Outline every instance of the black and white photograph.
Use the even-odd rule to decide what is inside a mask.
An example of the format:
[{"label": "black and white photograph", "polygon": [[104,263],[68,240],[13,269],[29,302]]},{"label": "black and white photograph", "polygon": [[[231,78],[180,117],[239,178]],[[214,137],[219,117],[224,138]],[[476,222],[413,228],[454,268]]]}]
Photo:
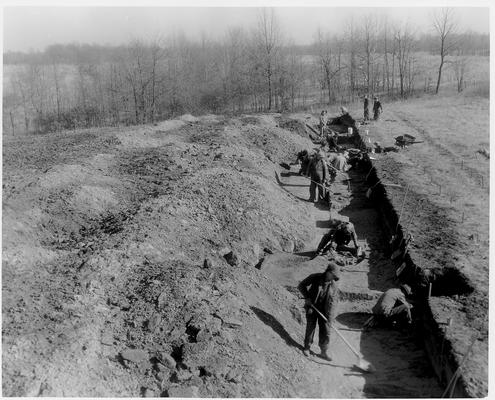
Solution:
[{"label": "black and white photograph", "polygon": [[106,2],[94,3],[2,3],[3,66],[2,71],[2,397],[103,398],[486,398],[493,394],[493,374],[489,381],[489,285],[490,177],[490,13],[495,12],[489,2],[300,2]]}]

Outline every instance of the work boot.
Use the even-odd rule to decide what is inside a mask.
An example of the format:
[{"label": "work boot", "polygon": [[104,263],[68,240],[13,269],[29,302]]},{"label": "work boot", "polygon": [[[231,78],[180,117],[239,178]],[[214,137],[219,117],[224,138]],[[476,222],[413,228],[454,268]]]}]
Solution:
[{"label": "work boot", "polygon": [[328,361],[332,361],[332,359],[328,353],[328,350],[326,348],[322,348],[324,349],[321,349],[320,358],[324,359]]},{"label": "work boot", "polygon": [[310,349],[304,349],[303,352],[303,354],[307,357],[311,356],[310,355]]}]

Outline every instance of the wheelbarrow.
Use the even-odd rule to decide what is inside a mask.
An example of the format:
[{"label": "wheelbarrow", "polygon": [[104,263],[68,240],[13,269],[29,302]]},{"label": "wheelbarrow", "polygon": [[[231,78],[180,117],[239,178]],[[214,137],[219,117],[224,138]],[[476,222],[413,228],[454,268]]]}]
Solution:
[{"label": "wheelbarrow", "polygon": [[395,138],[396,144],[398,146],[403,148],[403,147],[416,143],[421,143],[424,141],[416,141],[416,139],[414,136],[406,134],[405,134]]}]

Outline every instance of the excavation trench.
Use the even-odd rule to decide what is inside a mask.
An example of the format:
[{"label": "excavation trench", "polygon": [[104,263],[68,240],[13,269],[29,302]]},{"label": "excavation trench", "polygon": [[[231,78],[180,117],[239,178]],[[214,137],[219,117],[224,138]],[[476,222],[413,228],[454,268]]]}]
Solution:
[{"label": "excavation trench", "polygon": [[[428,277],[428,271],[417,262],[415,258],[416,251],[407,251],[405,255],[405,266],[399,277],[401,282],[410,284],[415,290],[418,310],[420,315],[418,332],[431,365],[439,381],[443,387],[447,386],[458,368],[459,364],[455,356],[451,343],[446,337],[447,320],[441,322],[434,314],[435,297],[460,295],[473,293],[474,288],[469,279],[455,266],[449,266],[436,271]],[[371,166],[366,181],[369,186],[375,186],[369,198],[381,216],[383,233],[389,237],[395,234],[396,240],[389,245],[389,251],[400,248],[404,251],[404,222],[399,223],[399,214],[392,204],[386,188],[380,180],[380,176],[376,169]],[[461,372],[459,376],[449,390],[453,397],[470,397],[465,379]],[[429,202],[425,197],[424,202]]]},{"label": "excavation trench", "polygon": [[[336,326],[361,353],[367,361],[378,367],[375,373],[361,376],[365,379],[355,382],[365,397],[439,397],[458,366],[449,343],[445,340],[443,327],[434,319],[428,296],[429,285],[423,269],[415,263],[408,251],[405,257],[406,266],[397,278],[396,272],[401,263],[390,259],[391,253],[398,248],[404,250],[403,227],[398,223],[398,214],[387,195],[387,189],[381,182],[376,170],[369,164],[360,171],[351,171],[347,174],[339,173],[332,187],[332,208],[316,206],[308,217],[314,220],[315,234],[305,251],[298,253],[278,253],[267,256],[259,266],[264,272],[291,292],[298,295],[297,284],[309,274],[323,271],[328,260],[323,257],[311,258],[321,238],[335,222],[342,219],[351,221],[355,226],[360,245],[366,250],[367,257],[357,264],[343,265],[340,286],[341,294]],[[415,331],[407,333],[379,328],[363,333],[360,328],[369,316],[371,308],[381,293],[387,289],[408,282],[416,292]],[[470,293],[473,289],[468,279],[458,269],[451,268],[436,272],[434,290],[430,293],[431,297]],[[297,168],[293,167],[290,171],[284,170],[277,174],[278,184],[301,201],[309,197],[309,181],[297,174]],[[355,358],[335,334],[331,340],[334,362],[342,364],[356,362]],[[453,396],[467,397],[462,375],[453,389]],[[345,397],[349,394],[347,385],[336,395]],[[325,379],[329,379],[329,374],[340,372],[325,371]],[[396,236],[395,242],[389,242],[392,235]],[[318,351],[315,338],[314,351]],[[373,187],[373,191],[369,194],[368,187]],[[360,375],[355,369],[353,374]]]},{"label": "excavation trench", "polygon": [[[276,253],[266,257],[261,268],[271,278],[298,296],[297,284],[309,274],[323,271],[328,261],[325,257],[311,258],[323,234],[338,220],[349,220],[354,224],[360,245],[366,250],[367,257],[359,262],[341,266],[342,276],[339,282],[341,294],[335,325],[346,338],[377,370],[371,374],[364,374],[355,367],[357,359],[336,334],[331,337],[331,353],[334,365],[342,368],[331,368],[321,359],[314,357],[326,382],[347,382],[339,386],[339,391],[322,392],[322,396],[351,397],[440,397],[442,389],[428,360],[421,337],[421,329],[408,333],[381,328],[377,328],[364,333],[360,329],[370,315],[370,311],[380,294],[387,289],[400,285],[395,274],[396,266],[390,259],[388,242],[389,238],[382,221],[382,214],[366,196],[368,185],[365,179],[366,171],[339,173],[332,187],[332,210],[316,205],[308,218],[314,220],[315,234],[302,253]],[[297,168],[293,167],[290,171],[280,171],[278,177],[280,186],[302,201],[309,197],[308,180],[297,174]],[[317,354],[317,338],[312,349]]]}]

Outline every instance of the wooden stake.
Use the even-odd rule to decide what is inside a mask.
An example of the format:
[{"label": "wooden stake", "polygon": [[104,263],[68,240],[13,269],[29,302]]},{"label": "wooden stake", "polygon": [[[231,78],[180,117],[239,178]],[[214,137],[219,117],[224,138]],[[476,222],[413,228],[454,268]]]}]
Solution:
[{"label": "wooden stake", "polygon": [[485,187],[484,186],[483,176],[481,174],[481,188]]},{"label": "wooden stake", "polygon": [[461,165],[461,169],[463,169],[464,165],[464,161],[462,158]]},{"label": "wooden stake", "polygon": [[432,286],[432,283],[429,283],[428,294],[428,300],[431,296]]},{"label": "wooden stake", "polygon": [[464,223],[464,221],[465,215],[463,210],[462,215],[462,223]]}]

